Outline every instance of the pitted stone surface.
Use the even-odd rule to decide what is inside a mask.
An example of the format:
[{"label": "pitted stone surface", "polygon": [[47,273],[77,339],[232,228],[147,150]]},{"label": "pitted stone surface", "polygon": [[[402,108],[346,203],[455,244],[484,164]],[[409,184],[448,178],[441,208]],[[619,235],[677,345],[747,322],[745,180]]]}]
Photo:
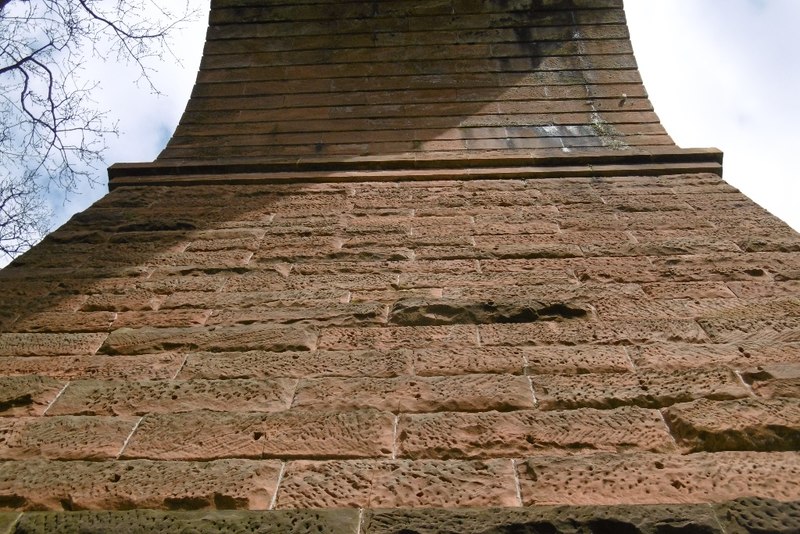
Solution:
[{"label": "pitted stone surface", "polygon": [[49,356],[94,354],[100,347],[109,334],[103,333],[0,333],[0,354],[7,356]]},{"label": "pitted stone surface", "polygon": [[800,398],[800,363],[792,362],[788,363],[773,363],[743,370],[741,374],[743,378],[752,388],[757,395],[768,398],[778,398],[783,397]]},{"label": "pitted stone surface", "polygon": [[0,357],[0,368],[4,369],[5,376],[36,375],[67,380],[72,379],[123,380],[155,380],[172,378],[181,367],[185,356],[180,354],[162,353],[157,354],[130,356],[108,356],[104,355],[90,356],[30,357]]},{"label": "pitted stone surface", "polygon": [[534,408],[534,403],[527,378],[513,375],[488,375],[484,374],[436,377],[360,378],[326,378],[303,380],[299,383],[293,407],[329,408],[343,410],[351,410],[368,407],[395,412],[415,412],[507,410]]},{"label": "pitted stone surface", "polygon": [[[243,511],[169,512],[150,510],[134,510],[122,512],[82,512],[60,513],[25,512],[13,534],[47,534],[55,532],[116,532],[122,534],[149,534],[155,532],[166,534],[185,534],[189,532],[196,534],[241,534],[245,532],[255,534],[352,534],[356,532],[359,524],[359,512],[355,510],[299,510],[247,512]],[[0,532],[5,533],[0,522]]]},{"label": "pitted stone surface", "polygon": [[736,400],[715,402],[703,399],[687,404],[676,404],[664,410],[664,416],[678,442],[690,452],[732,450],[754,450],[761,451],[794,450],[800,449],[800,400],[787,398],[770,400],[745,398]]},{"label": "pitted stone surface", "polygon": [[391,414],[370,409],[339,412],[324,408],[320,410],[293,410],[268,414],[199,411],[180,414],[155,414],[146,416],[124,450],[123,457],[175,460],[205,460],[223,458],[349,458],[390,456],[393,448],[393,432],[394,418]]},{"label": "pitted stone surface", "polygon": [[225,379],[277,377],[306,378],[329,376],[359,376],[390,377],[411,373],[411,351],[401,349],[389,351],[365,350],[343,351],[322,351],[281,352],[253,351],[222,353],[190,353],[179,375],[180,379]]},{"label": "pitted stone surface", "polygon": [[541,409],[569,409],[582,407],[609,408],[625,405],[633,405],[651,408],[657,408],[701,398],[708,398],[718,400],[731,399],[748,396],[749,392],[730,369],[723,368],[712,368],[668,373],[660,371],[643,371],[632,373],[563,375],[539,375],[531,377],[535,393]]},{"label": "pitted stone surface", "polygon": [[480,347],[468,348],[464,347],[451,349],[446,348],[430,349],[419,349],[413,351],[413,366],[414,374],[421,376],[463,375],[468,374],[523,374],[525,367],[525,355],[522,349],[515,347]]},{"label": "pitted stone surface", "polygon": [[420,534],[488,534],[536,533],[567,534],[599,533],[656,534],[671,533],[722,534],[716,516],[706,505],[661,505],[663,506],[553,507],[536,506],[528,508],[433,510],[366,510],[362,532],[366,534],[397,534],[413,532]]},{"label": "pitted stone surface", "polygon": [[277,508],[320,508],[362,507],[383,508],[410,507],[463,507],[518,506],[511,460],[463,461],[384,461],[289,462],[278,497]]},{"label": "pitted stone surface", "polygon": [[753,498],[743,498],[716,506],[716,513],[727,534],[787,534],[800,531],[800,502],[780,502],[771,499]]},{"label": "pitted stone surface", "polygon": [[403,415],[398,424],[398,457],[447,459],[464,458],[520,457],[536,454],[570,454],[586,450],[611,451],[644,450],[667,452],[675,448],[659,414],[655,411],[626,407],[613,410],[584,409],[552,412],[530,411],[516,411],[507,413],[485,412],[472,414],[447,412],[435,414]]},{"label": "pitted stone surface", "polygon": [[47,408],[67,384],[68,382],[51,378],[32,375],[23,375],[19,376],[0,376],[0,416],[11,416],[42,415]]},{"label": "pitted stone surface", "polygon": [[745,452],[721,452],[685,455],[643,453],[631,454],[613,454],[601,453],[564,457],[552,456],[532,457],[518,463],[518,469],[523,505],[605,505],[618,503],[637,504],[720,502],[746,496],[757,496],[783,501],[799,500],[800,488],[795,482],[800,474],[800,455],[796,452],[759,453]]},{"label": "pitted stone surface", "polygon": [[103,345],[101,351],[107,354],[133,355],[175,349],[218,352],[241,350],[264,350],[277,352],[291,350],[314,350],[317,334],[311,330],[300,327],[256,326],[234,326],[225,328],[161,328],[121,329],[113,331]]},{"label": "pitted stone surface", "polygon": [[543,347],[526,347],[523,352],[527,361],[526,372],[531,375],[548,374],[558,374],[562,375],[592,373],[625,373],[633,370],[625,347],[583,345],[566,347],[555,346]]},{"label": "pitted stone surface", "polygon": [[138,508],[169,510],[228,509],[268,509],[275,490],[280,469],[280,461],[227,460],[203,463],[134,461],[106,462],[26,460],[0,463],[0,500],[5,508],[24,510],[118,510]]},{"label": "pitted stone surface", "polygon": [[478,332],[476,326],[456,325],[454,326],[432,326],[377,328],[329,328],[322,331],[319,341],[319,348],[327,350],[341,350],[374,349],[386,350],[404,348],[447,347],[472,347],[478,345]]},{"label": "pitted stone surface", "polygon": [[297,380],[290,379],[229,379],[231,380],[147,381],[143,382],[77,381],[71,383],[48,411],[48,415],[80,414],[85,415],[143,415],[149,413],[172,413],[200,410],[248,412],[269,412],[287,409],[293,396]]},{"label": "pitted stone surface", "polygon": [[533,300],[515,302],[475,301],[465,301],[453,299],[417,299],[402,299],[394,303],[389,313],[388,323],[402,326],[444,325],[461,324],[523,323],[560,318],[573,318],[585,316],[592,312],[588,306],[575,303],[549,302],[541,302]]},{"label": "pitted stone surface", "polygon": [[797,362],[800,357],[800,343],[778,343],[765,346],[738,344],[697,344],[675,343],[658,343],[651,345],[644,345],[628,348],[632,360],[637,368],[654,368],[670,370],[707,367],[714,364],[727,366],[740,370],[745,370],[755,366],[786,362]]},{"label": "pitted stone surface", "polygon": [[132,432],[138,419],[119,417],[92,417],[74,416],[52,417],[31,417],[11,419],[0,419],[0,459],[13,460],[43,458],[61,460],[104,460],[116,458],[121,450],[126,439]]}]

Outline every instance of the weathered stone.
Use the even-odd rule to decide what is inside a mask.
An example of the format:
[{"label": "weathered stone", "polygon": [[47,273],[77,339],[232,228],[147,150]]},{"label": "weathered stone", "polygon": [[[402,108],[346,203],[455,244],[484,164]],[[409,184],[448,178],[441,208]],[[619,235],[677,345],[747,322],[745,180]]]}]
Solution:
[{"label": "weathered stone", "polygon": [[362,325],[371,325],[385,323],[388,309],[387,305],[379,302],[356,302],[344,304],[329,304],[325,306],[284,306],[258,307],[243,309],[226,309],[214,311],[206,324],[229,326],[239,324],[301,324],[346,327]]},{"label": "weathered stone", "polygon": [[65,386],[66,382],[47,377],[28,375],[20,376],[0,376],[0,415],[9,416],[42,415],[47,408],[58,395]]},{"label": "weathered stone", "polygon": [[331,508],[354,507],[388,508],[403,507],[460,507],[519,506],[515,488],[513,469],[510,460],[469,461],[438,461],[434,460],[416,461],[401,460],[361,461],[289,462],[278,495],[277,508]]},{"label": "weathered stone", "polygon": [[514,347],[470,347],[459,348],[419,349],[413,351],[413,366],[414,374],[421,376],[463,375],[468,374],[523,374],[525,367],[525,356],[522,349]]},{"label": "weathered stone", "polygon": [[586,407],[607,409],[625,405],[632,405],[650,408],[657,408],[701,398],[720,400],[748,397],[749,392],[732,371],[724,368],[678,371],[670,373],[658,371],[642,371],[634,373],[562,375],[539,375],[532,377],[533,388],[540,407],[547,410],[558,409],[570,409]]},{"label": "weathered stone", "polygon": [[100,380],[152,380],[173,378],[178,371],[185,357],[179,354],[162,353],[161,354],[130,356],[71,356],[49,357],[0,357],[0,368],[6,376],[31,375],[46,376],[63,379],[85,379],[92,378]]},{"label": "weathered stone", "polygon": [[137,422],[137,418],[82,417],[67,416],[63,417],[47,417],[0,419],[0,458],[7,460],[18,460],[32,458],[41,458],[61,460],[104,460],[116,458]]},{"label": "weathered stone", "polygon": [[571,453],[588,450],[609,451],[622,451],[633,449],[655,451],[668,451],[674,448],[671,438],[658,412],[637,408],[625,407],[608,411],[585,409],[555,412],[517,411],[507,413],[485,412],[471,414],[446,412],[437,414],[401,415],[398,427],[398,457],[435,459],[468,458],[515,457],[542,453]]},{"label": "weathered stone", "polygon": [[271,326],[253,325],[253,326],[177,328],[152,328],[130,329],[124,328],[113,331],[103,345],[101,351],[107,354],[133,355],[175,349],[216,352],[258,350],[262,350],[278,352],[296,350],[315,350],[317,334],[312,330],[301,327]]},{"label": "weathered stone", "polygon": [[180,379],[223,379],[276,377],[307,378],[329,376],[352,376],[391,377],[411,373],[411,351],[405,350],[380,351],[374,350],[356,350],[354,351],[326,351],[278,352],[256,351],[225,353],[190,353],[179,375]]},{"label": "weathered stone", "polygon": [[278,290],[251,292],[192,292],[174,293],[164,303],[161,309],[199,309],[208,310],[262,308],[272,305],[301,306],[317,306],[327,304],[334,304],[347,302],[349,294],[347,290],[327,287],[322,288]]},{"label": "weathered stone", "polygon": [[642,288],[645,293],[652,298],[658,299],[703,298],[733,298],[736,296],[726,284],[718,281],[719,282],[666,282],[643,284]]},{"label": "weathered stone", "polygon": [[800,398],[800,364],[795,360],[785,363],[773,363],[743,370],[741,374],[743,379],[749,384],[757,395],[769,398],[787,397],[794,398]]},{"label": "weathered stone", "polygon": [[800,446],[800,399],[761,399],[745,398],[728,401],[712,401],[704,399],[686,404],[676,404],[664,410],[664,416],[678,442],[690,452],[733,450],[773,451],[778,450],[797,450]]},{"label": "weathered stone", "polygon": [[[38,512],[25,513],[16,527],[15,534],[47,534],[55,532],[115,532],[121,534],[149,534],[155,532],[166,534],[185,534],[189,532],[196,534],[238,534],[245,532],[256,534],[315,534],[319,533],[334,534],[352,534],[356,532],[359,522],[359,510],[311,510],[245,511],[168,512],[152,510],[131,510],[124,511]],[[0,532],[5,534],[0,523]]]},{"label": "weathered stone", "polygon": [[561,375],[592,373],[625,373],[633,370],[625,347],[605,346],[580,345],[567,347],[556,346],[544,347],[526,347],[522,350],[527,363],[526,372],[531,375],[546,374],[563,374]]},{"label": "weathered stone", "polygon": [[551,321],[523,324],[479,325],[481,341],[487,345],[541,345],[560,344],[565,345],[588,344],[629,344],[650,343],[662,341],[680,341],[692,343],[704,342],[708,337],[696,322],[687,320],[654,320],[609,321],[589,320],[563,321]]},{"label": "weathered stone", "polygon": [[478,336],[477,327],[464,325],[454,325],[452,326],[394,327],[386,328],[326,328],[320,333],[319,347],[328,350],[356,350],[373,349],[386,350],[406,348],[441,347],[472,347],[478,345]]},{"label": "weathered stone", "polygon": [[603,533],[652,534],[672,533],[723,534],[713,513],[706,505],[676,505],[646,506],[549,507],[539,506],[526,508],[484,509],[402,509],[366,510],[361,532],[365,534],[398,534],[412,532],[420,534],[443,534],[447,533],[472,534],[548,533],[555,534]]},{"label": "weathered stone", "polygon": [[0,333],[0,354],[7,356],[47,356],[70,355],[83,355],[94,354],[102,344],[109,334],[103,333]]},{"label": "weathered stone", "polygon": [[23,510],[122,510],[136,508],[172,510],[227,509],[268,509],[277,485],[281,462],[273,461],[228,460],[205,462],[168,462],[134,461],[107,462],[27,460],[0,462],[0,500],[8,508]]},{"label": "weathered stone", "polygon": [[780,502],[776,500],[750,497],[738,499],[715,506],[716,514],[727,534],[788,534],[800,531],[800,502]]},{"label": "weathered stone", "polygon": [[205,325],[212,311],[208,310],[162,310],[160,311],[131,311],[118,313],[112,325],[114,329],[125,328],[140,328],[145,327],[164,328],[200,326]]},{"label": "weathered stone", "polygon": [[792,342],[800,342],[800,317],[759,318],[758,316],[745,318],[722,318],[702,319],[698,321],[714,343],[737,343],[770,344]]},{"label": "weathered stone", "polygon": [[143,415],[149,413],[172,413],[199,410],[250,412],[272,412],[289,408],[297,381],[293,379],[272,379],[266,380],[244,379],[224,380],[199,380],[179,381],[171,380],[136,382],[80,381],[72,382],[48,411],[48,415],[80,414],[85,415]]},{"label": "weathered stone", "polygon": [[71,332],[102,332],[110,330],[111,324],[117,319],[117,314],[110,312],[42,312],[23,316],[12,325],[14,326],[4,329],[9,332],[44,332],[48,333]]},{"label": "weathered stone", "polygon": [[402,326],[418,326],[468,324],[523,323],[560,318],[566,319],[586,316],[591,310],[588,306],[576,303],[562,302],[549,303],[532,300],[517,302],[499,302],[489,301],[479,302],[450,299],[404,299],[394,303],[389,313],[388,323]]},{"label": "weathered stone", "polygon": [[639,453],[633,454],[603,453],[569,456],[550,456],[532,457],[517,464],[523,505],[606,505],[620,503],[637,504],[721,502],[741,497],[754,496],[786,501],[800,500],[800,488],[795,482],[800,474],[799,454],[795,452],[758,453],[754,452],[720,452],[686,455]]},{"label": "weathered stone", "polygon": [[708,367],[716,365],[723,365],[738,369],[748,369],[755,365],[768,365],[773,363],[794,362],[800,357],[800,344],[777,344],[769,346],[725,344],[710,344],[659,343],[651,345],[634,346],[628,349],[637,368],[645,369],[649,368],[668,370]]},{"label": "weathered stone", "polygon": [[393,449],[394,418],[391,414],[370,409],[345,412],[293,410],[267,414],[198,411],[179,414],[153,414],[145,417],[123,452],[124,458],[177,459],[205,460],[221,458],[349,458],[390,456]]},{"label": "weathered stone", "polygon": [[318,408],[327,407],[338,410],[351,410],[368,407],[395,412],[410,412],[508,410],[532,408],[534,404],[527,378],[521,376],[485,374],[435,377],[363,378],[325,378],[302,380],[298,386],[292,406]]}]

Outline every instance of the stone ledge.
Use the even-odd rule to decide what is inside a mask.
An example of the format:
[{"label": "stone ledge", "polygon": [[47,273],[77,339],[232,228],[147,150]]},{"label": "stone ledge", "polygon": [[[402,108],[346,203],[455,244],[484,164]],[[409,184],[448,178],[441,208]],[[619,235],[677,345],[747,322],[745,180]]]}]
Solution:
[{"label": "stone ledge", "polygon": [[716,505],[678,505],[579,507],[543,507],[496,509],[425,509],[361,510],[355,509],[323,510],[289,510],[258,512],[240,511],[208,512],[174,512],[149,510],[82,512],[30,512],[22,514],[0,514],[0,534],[113,531],[122,534],[161,532],[165,534],[191,532],[199,534],[217,532],[287,533],[372,534],[409,533],[426,534],[459,532],[463,534],[529,532],[576,534],[586,532],[616,532],[649,534],[666,533],[738,534],[748,532],[791,533],[800,530],[800,503],[744,498]]},{"label": "stone ledge", "polygon": [[608,149],[568,152],[557,150],[521,151],[517,154],[439,154],[357,157],[344,159],[302,158],[293,161],[260,159],[230,160],[202,163],[189,160],[157,161],[150,163],[117,163],[108,168],[109,189],[125,186],[157,185],[258,184],[400,181],[567,178],[614,176],[650,176],[691,173],[710,173],[722,176],[722,152],[716,149],[682,149],[669,147],[664,149],[632,150],[621,151]]}]

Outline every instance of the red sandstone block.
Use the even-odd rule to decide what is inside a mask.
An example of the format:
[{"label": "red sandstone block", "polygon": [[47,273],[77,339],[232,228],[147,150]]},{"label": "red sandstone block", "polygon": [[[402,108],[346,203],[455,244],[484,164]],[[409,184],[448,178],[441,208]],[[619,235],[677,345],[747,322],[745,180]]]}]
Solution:
[{"label": "red sandstone block", "polygon": [[573,271],[577,279],[582,282],[615,283],[625,284],[630,283],[662,282],[662,276],[653,267],[649,259],[645,257],[624,258],[620,257],[595,257],[573,261]]},{"label": "red sandstone block", "polygon": [[272,291],[219,293],[195,292],[174,293],[164,303],[161,309],[180,309],[184,308],[211,309],[242,309],[267,306],[271,304],[277,304],[303,306],[346,302],[348,295],[347,290],[332,288],[316,288],[318,289],[282,290]]},{"label": "red sandstone block", "polygon": [[0,333],[0,354],[7,356],[48,356],[71,355],[83,355],[94,354],[99,348],[107,337],[108,333]]},{"label": "red sandstone block", "polygon": [[396,287],[401,288],[443,287],[449,290],[456,288],[476,288],[497,289],[503,286],[523,286],[547,284],[566,284],[575,283],[575,279],[567,269],[555,267],[547,269],[543,267],[541,270],[515,273],[496,272],[480,273],[468,273],[457,275],[453,275],[445,273],[421,274],[400,274]]},{"label": "red sandstone block", "polygon": [[530,458],[517,464],[523,505],[609,505],[623,502],[627,504],[704,503],[728,501],[740,497],[760,497],[790,502],[800,498],[800,487],[796,483],[800,474],[800,454],[793,452],[778,453],[723,452],[686,455],[642,453],[629,454],[601,453],[563,457],[547,456]]},{"label": "red sandstone block", "polygon": [[785,296],[789,297],[797,295],[800,290],[800,281],[794,280],[776,282],[772,281],[750,282],[738,282],[734,281],[725,283],[737,297],[745,299],[750,298],[780,297]]},{"label": "red sandstone block", "polygon": [[800,342],[800,317],[792,316],[793,317],[757,318],[739,317],[725,318],[699,319],[699,323],[706,332],[711,340],[716,343],[743,343],[765,345],[770,345],[781,343]]},{"label": "red sandstone block", "polygon": [[337,410],[350,410],[368,407],[395,412],[469,411],[498,410],[503,411],[535,407],[527,377],[508,375],[461,375],[457,376],[434,377],[362,378],[325,378],[302,380],[299,385],[293,403],[293,407],[321,408],[326,407]]},{"label": "red sandstone block", "polygon": [[82,379],[93,378],[99,380],[148,380],[169,379],[175,376],[182,364],[185,357],[180,354],[161,353],[161,354],[130,356],[70,356],[48,357],[0,357],[0,368],[5,376],[34,375],[65,379]]},{"label": "red sandstone block", "polygon": [[47,408],[62,390],[67,383],[61,380],[40,376],[25,375],[21,376],[0,376],[0,415],[9,416],[42,415]]},{"label": "red sandstone block", "polygon": [[539,375],[532,377],[534,391],[540,407],[547,410],[588,407],[605,409],[625,405],[632,405],[651,408],[657,408],[700,398],[730,399],[748,396],[749,392],[731,370],[723,368],[712,368],[670,372],[656,371],[642,371],[635,373],[564,375]]},{"label": "red sandstone block", "polygon": [[646,298],[638,284],[610,284],[588,283],[579,284],[573,279],[573,283],[566,283],[562,280],[552,284],[545,279],[543,285],[514,285],[494,287],[445,287],[443,294],[446,298],[480,300],[500,302],[504,301],[537,300],[555,303],[586,302],[603,298],[626,298],[631,299]]},{"label": "red sandstone block", "polygon": [[444,348],[434,349],[421,349],[413,351],[413,366],[414,374],[421,376],[463,375],[470,374],[523,374],[525,367],[525,356],[521,349],[514,347],[503,348],[481,347],[469,348],[465,347],[453,349]]},{"label": "red sandstone block", "polygon": [[389,273],[444,273],[456,275],[461,273],[478,272],[478,263],[473,260],[416,260],[412,261],[329,261],[299,262],[292,265],[292,272],[303,275],[312,275],[354,273],[384,274]]},{"label": "red sandstone block", "polygon": [[591,373],[624,373],[633,371],[633,369],[625,347],[580,345],[565,347],[556,346],[546,347],[526,347],[522,349],[526,362],[526,373],[530,375],[549,374],[556,374],[565,375]]},{"label": "red sandstone block", "polygon": [[746,398],[728,401],[713,401],[702,399],[691,403],[674,405],[664,410],[664,416],[679,444],[688,452],[735,450],[753,450],[758,451],[795,450],[800,437],[800,399],[761,399]]},{"label": "red sandstone block", "polygon": [[447,347],[472,347],[478,345],[478,334],[476,326],[466,325],[454,326],[395,327],[387,328],[326,328],[321,331],[319,342],[319,347],[327,350],[361,350],[368,349],[389,350],[399,348]]},{"label": "red sandstone block", "polygon": [[468,507],[517,506],[519,502],[517,498],[511,460],[465,461],[438,461],[434,460],[416,461],[401,460],[393,461],[377,461],[289,462],[279,492],[276,508],[364,507],[385,508],[410,507]]},{"label": "red sandstone block", "polygon": [[674,449],[673,441],[661,417],[656,411],[630,407],[613,410],[582,409],[554,412],[529,411],[466,413],[439,413],[401,416],[398,428],[398,457],[415,459],[426,458],[441,459],[511,457],[539,454],[571,454],[581,451],[625,451],[633,449],[666,452]]},{"label": "red sandstone block", "polygon": [[153,414],[145,417],[123,452],[123,457],[174,460],[208,460],[222,458],[374,458],[391,456],[393,448],[394,415],[367,408],[348,412],[293,410],[269,414],[198,411],[179,414]]},{"label": "red sandstone block", "polygon": [[214,311],[207,322],[208,325],[232,326],[238,324],[294,324],[321,325],[343,327],[366,325],[385,324],[388,313],[388,305],[378,302],[352,302],[344,304],[336,303],[323,306],[290,306],[278,304],[266,307],[256,307],[244,309],[224,309]]},{"label": "red sandstone block", "polygon": [[186,362],[179,375],[181,379],[201,378],[206,379],[261,378],[272,377],[307,378],[329,376],[350,376],[391,377],[411,373],[411,352],[407,350],[382,351],[361,350],[350,351],[279,352],[253,351],[229,353],[192,353],[188,355]]},{"label": "red sandstone block", "polygon": [[[768,398],[800,398],[800,363],[800,359],[796,355],[786,363],[774,363],[746,369],[741,373],[743,378],[751,387],[756,395]],[[789,350],[797,351],[797,346]]]},{"label": "red sandstone block", "polygon": [[681,341],[693,343],[703,342],[707,340],[706,334],[696,322],[688,320],[638,320],[618,321],[578,320],[567,321],[549,321],[521,324],[495,324],[479,326],[481,342],[487,345],[539,345],[560,344],[565,345],[588,344],[628,344],[651,343],[661,341]]},{"label": "red sandstone block", "polygon": [[86,312],[101,311],[119,312],[126,311],[144,311],[157,310],[167,297],[149,291],[135,290],[128,293],[122,294],[113,294],[107,293],[90,295],[80,310]]},{"label": "red sandstone block", "polygon": [[104,460],[116,458],[139,419],[127,417],[102,417],[66,416],[64,417],[24,417],[13,419],[0,419],[0,458],[7,460],[16,460],[40,458],[62,460]]},{"label": "red sandstone block", "polygon": [[646,284],[641,285],[643,290],[649,297],[656,299],[670,299],[693,298],[697,299],[720,298],[731,298],[736,296],[726,284],[718,281],[719,282],[665,282]]},{"label": "red sandstone block", "polygon": [[53,333],[70,332],[104,332],[109,330],[112,323],[118,315],[112,312],[40,312],[42,313],[24,314],[9,327],[3,329],[7,332],[49,332]]},{"label": "red sandstone block", "polygon": [[159,311],[136,312],[138,311],[122,312],[118,313],[112,325],[114,329],[125,328],[139,328],[143,327],[166,328],[180,327],[201,326],[205,324],[211,312],[208,310],[163,310]]},{"label": "red sandstone block", "polygon": [[103,345],[102,352],[110,354],[135,355],[173,349],[196,350],[216,352],[255,350],[265,350],[279,352],[290,350],[315,350],[317,334],[309,328],[255,325],[211,328],[194,327],[184,328],[162,328],[120,329],[113,331]]},{"label": "red sandstone block", "polygon": [[708,367],[716,365],[723,365],[736,369],[747,369],[754,366],[776,363],[797,361],[800,356],[800,344],[777,344],[769,346],[762,346],[727,344],[699,344],[671,343],[658,343],[658,344],[638,346],[629,349],[633,361],[637,368],[646,369],[661,369],[668,370],[675,369]]},{"label": "red sandstone block", "polygon": [[0,498],[8,508],[23,510],[119,510],[138,508],[174,510],[223,509],[268,509],[273,498],[281,466],[279,461],[226,460],[207,462],[167,462],[133,461],[98,462],[76,461],[67,462],[33,459],[0,463]]},{"label": "red sandstone block", "polygon": [[198,410],[251,412],[272,412],[289,408],[296,385],[296,379],[279,379],[264,380],[244,379],[216,380],[194,380],[184,381],[166,380],[139,382],[112,382],[88,380],[71,382],[48,411],[48,415],[82,414],[87,415],[143,415],[149,413],[171,413]]}]

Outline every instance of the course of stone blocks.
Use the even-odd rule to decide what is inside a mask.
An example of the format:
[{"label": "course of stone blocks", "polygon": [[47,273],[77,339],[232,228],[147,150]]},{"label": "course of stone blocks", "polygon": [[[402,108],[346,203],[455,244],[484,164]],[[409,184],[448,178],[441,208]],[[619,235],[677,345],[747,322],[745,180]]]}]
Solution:
[{"label": "course of stone blocks", "polygon": [[[285,3],[262,0],[214,0],[203,67],[183,121],[162,156],[153,163],[112,166],[110,193],[0,273],[0,532],[456,532],[798,532],[800,516],[800,236],[722,180],[719,152],[677,149],[662,130],[637,76],[620,1],[413,1]],[[415,82],[427,84],[419,93],[402,90]]]}]

